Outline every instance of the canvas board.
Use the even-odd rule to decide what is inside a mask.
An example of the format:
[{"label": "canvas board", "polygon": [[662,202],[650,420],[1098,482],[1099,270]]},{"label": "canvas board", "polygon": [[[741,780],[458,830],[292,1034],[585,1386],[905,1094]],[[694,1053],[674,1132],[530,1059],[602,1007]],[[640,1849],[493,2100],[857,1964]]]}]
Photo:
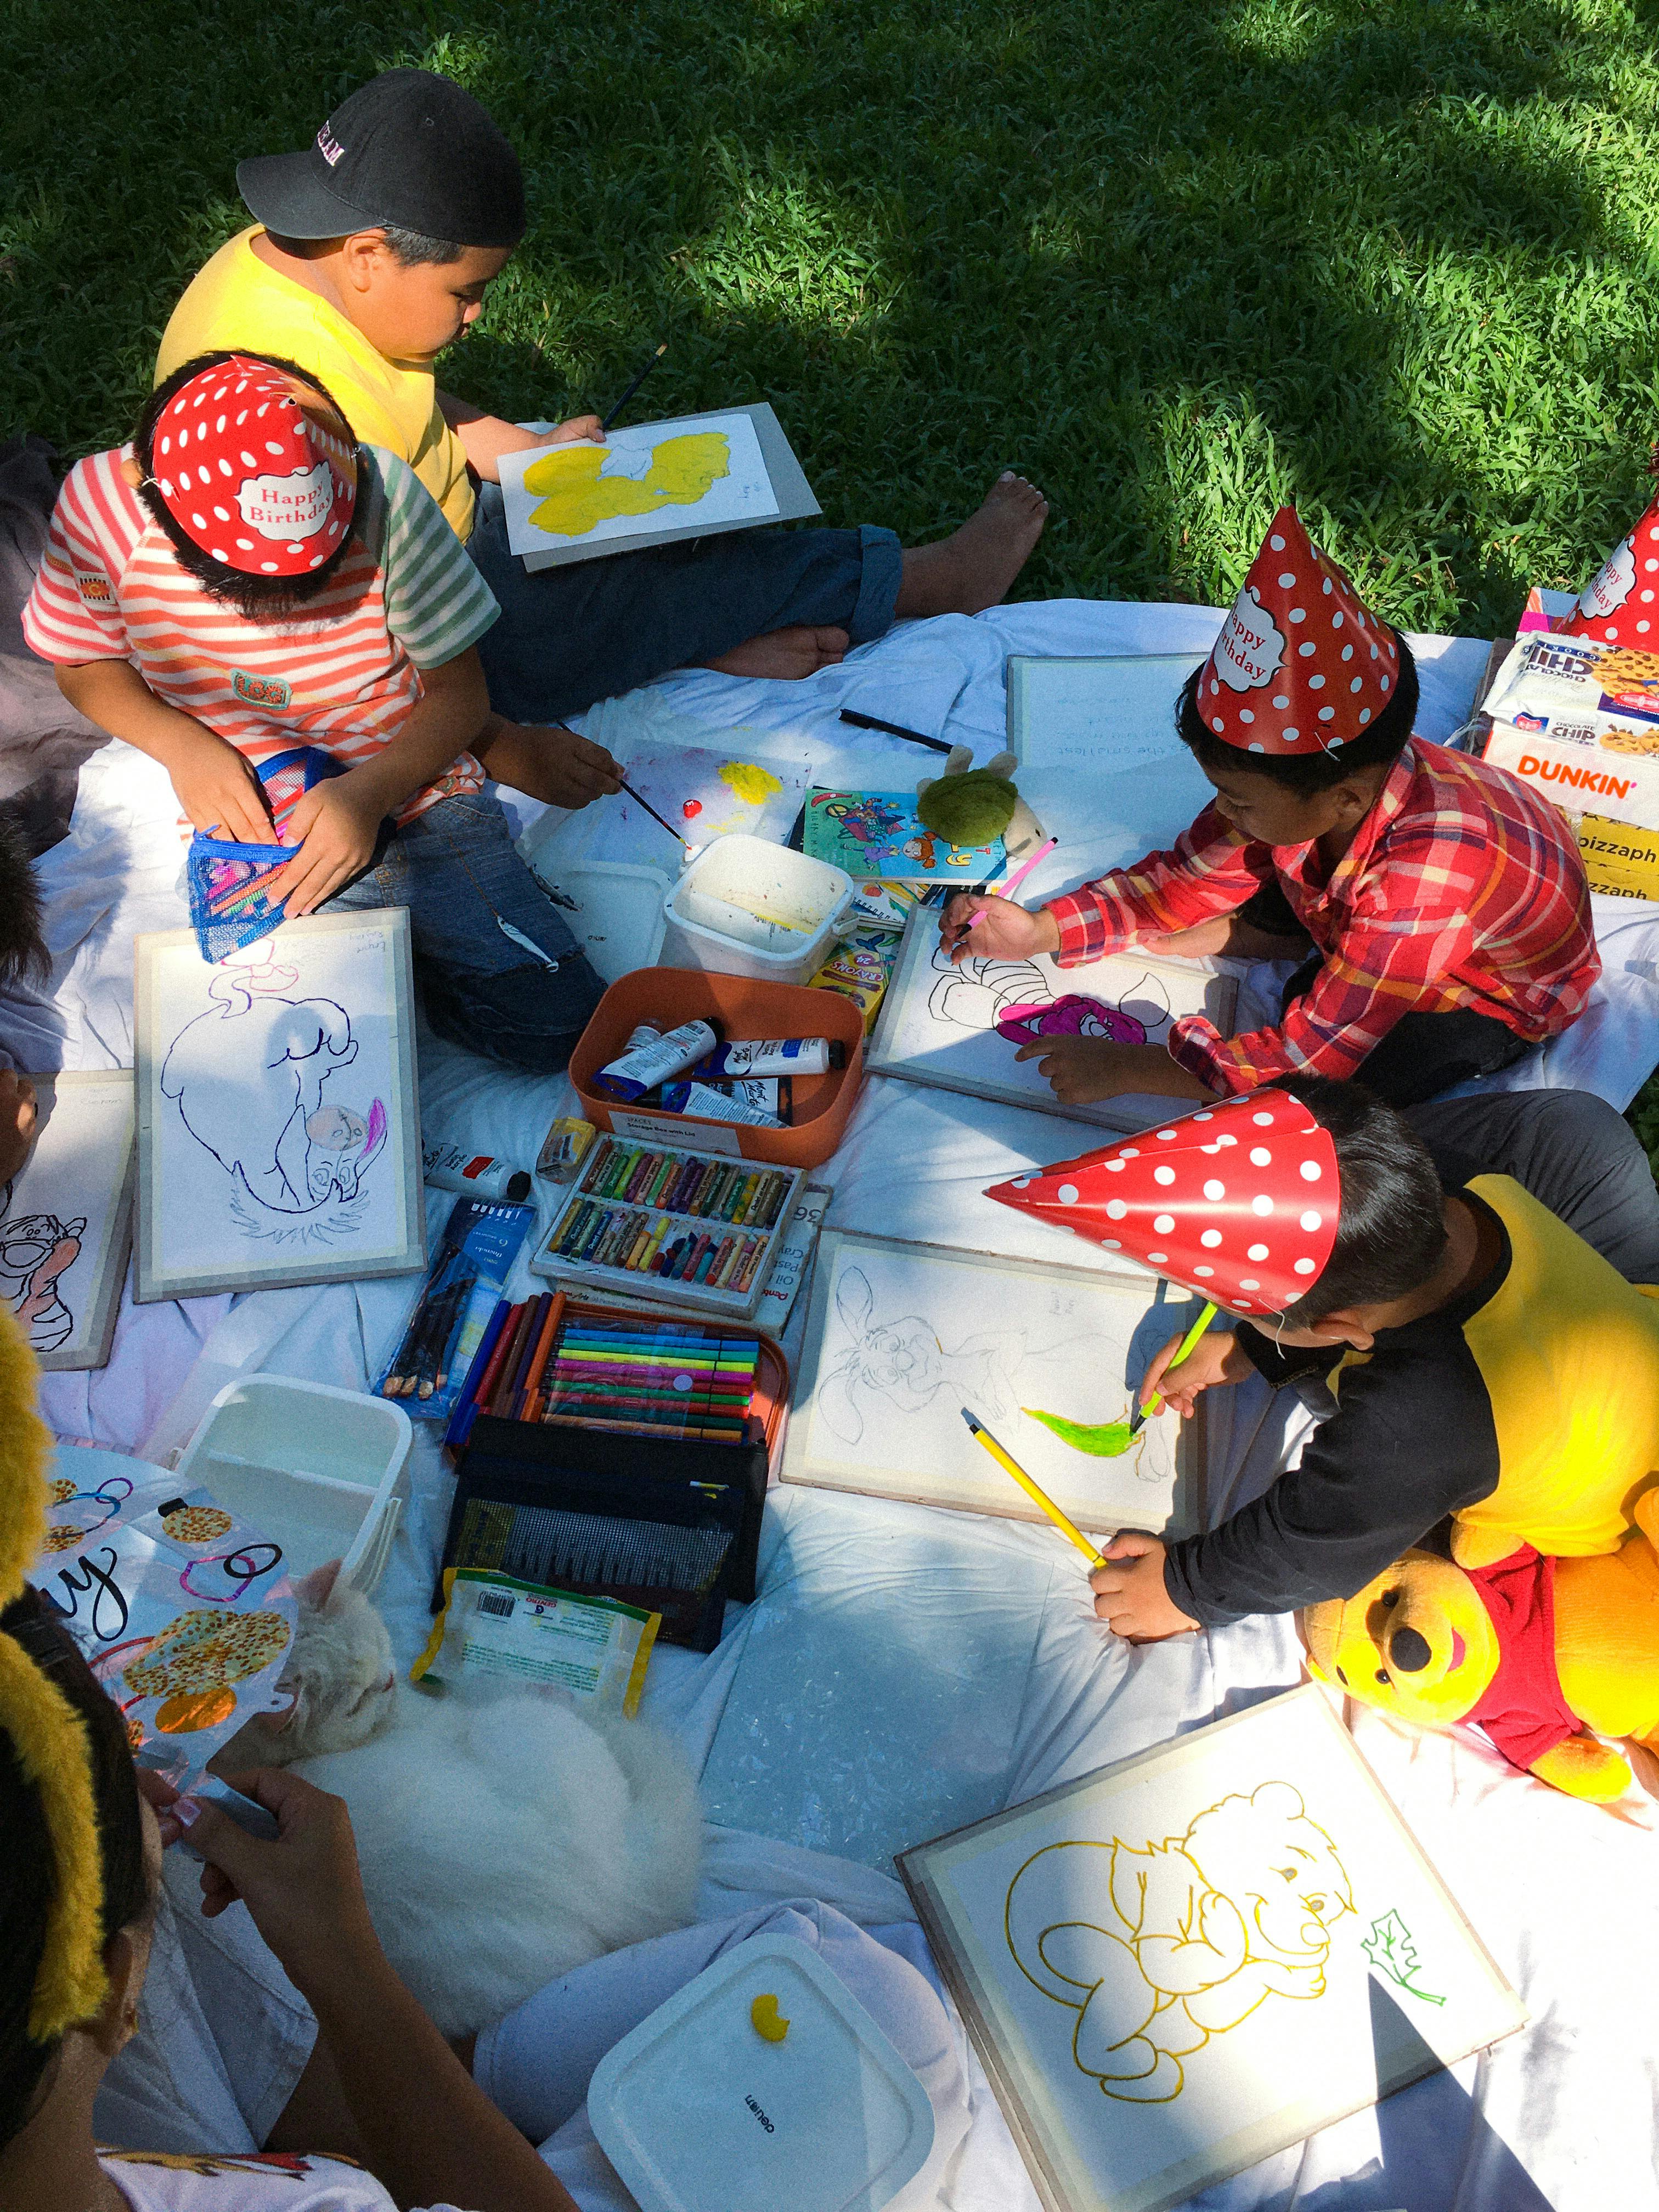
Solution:
[{"label": "canvas board", "polygon": [[1048,2212],[1162,2212],[1442,2065],[1449,2065],[1524,2026],[1527,2014],[1365,1764],[1322,1692],[1309,1685],[1061,1787],[1018,1808],[899,1855],[898,1864]]},{"label": "canvas board", "polygon": [[602,446],[581,440],[502,455],[500,475],[509,548],[531,570],[759,525],[817,515],[821,511],[770,405],[759,404],[613,430]]},{"label": "canvas board", "polygon": [[1039,1109],[1113,1130],[1144,1127],[1146,1117],[1113,1098],[1091,1105],[1062,1105],[1039,1070],[1039,1061],[1016,1057],[1022,1043],[1056,1036],[1097,1036],[1124,1042],[1166,1044],[1173,1024],[1188,1015],[1203,1014],[1226,1036],[1233,1030],[1237,987],[1235,977],[1198,963],[1158,957],[1133,950],[1061,969],[1047,955],[1017,960],[968,958],[952,966],[940,942],[938,912],[923,909],[911,920],[866,1059],[867,1070]]},{"label": "canvas board", "polygon": [[0,1200],[0,1288],[44,1370],[93,1370],[107,1363],[131,1247],[134,1139],[134,1085],[131,1070],[33,1075],[38,1103],[37,1133],[28,1158]]},{"label": "canvas board", "polygon": [[828,1230],[821,1233],[781,1474],[786,1480],[1042,1523],[1043,1516],[973,1437],[961,1415],[965,1406],[1080,1528],[1102,1534],[1128,1527],[1179,1535],[1201,1524],[1202,1441],[1194,1424],[1152,1419],[1121,1457],[1093,1456],[1037,1415],[1084,1427],[1123,1419],[1132,1409],[1132,1389],[1157,1350],[1188,1323],[1195,1310],[1160,1297],[1155,1278],[1139,1284],[1048,1266]]},{"label": "canvas board", "polygon": [[137,1121],[137,1303],[229,1290],[357,1279],[417,1271],[425,1262],[409,919],[404,909],[382,908],[295,920],[216,964],[203,961],[193,931],[156,933],[135,940],[135,997]]},{"label": "canvas board", "polygon": [[1006,740],[1023,769],[1037,771],[1082,769],[1093,775],[1128,770],[1186,751],[1176,727],[1176,703],[1184,683],[1206,656],[1190,653],[1048,658],[1012,655],[1006,671]]}]

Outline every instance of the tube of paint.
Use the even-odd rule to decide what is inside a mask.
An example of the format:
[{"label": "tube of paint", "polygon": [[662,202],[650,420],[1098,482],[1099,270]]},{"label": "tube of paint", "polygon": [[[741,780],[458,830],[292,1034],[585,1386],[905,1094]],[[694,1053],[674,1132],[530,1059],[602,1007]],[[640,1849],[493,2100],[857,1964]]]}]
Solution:
[{"label": "tube of paint", "polygon": [[689,1071],[696,1079],[746,1079],[753,1077],[815,1074],[846,1066],[845,1043],[818,1036],[763,1040],[738,1040],[723,1042]]},{"label": "tube of paint", "polygon": [[432,1187],[494,1202],[521,1203],[530,1194],[532,1176],[491,1155],[473,1153],[464,1146],[434,1143],[422,1147],[422,1180]]},{"label": "tube of paint", "polygon": [[780,1126],[788,1126],[793,1118],[793,1078],[760,1077],[702,1083],[694,1078],[663,1085],[660,1103],[665,1111],[697,1113],[710,1118],[744,1119],[743,1113],[715,1115],[711,1106],[690,1104],[687,1095],[695,1088],[705,1097],[720,1096],[742,1108],[757,1111]]},{"label": "tube of paint", "polygon": [[778,1129],[786,1126],[780,1117],[744,1097],[747,1085],[734,1086],[738,1095],[732,1096],[696,1082],[678,1082],[663,1086],[661,1106],[669,1112],[688,1114],[723,1122]]},{"label": "tube of paint", "polygon": [[718,1048],[723,1037],[719,1024],[699,1018],[637,1044],[632,1036],[620,1055],[600,1070],[593,1079],[595,1089],[606,1097],[629,1104],[647,1091],[683,1073],[694,1062]]}]

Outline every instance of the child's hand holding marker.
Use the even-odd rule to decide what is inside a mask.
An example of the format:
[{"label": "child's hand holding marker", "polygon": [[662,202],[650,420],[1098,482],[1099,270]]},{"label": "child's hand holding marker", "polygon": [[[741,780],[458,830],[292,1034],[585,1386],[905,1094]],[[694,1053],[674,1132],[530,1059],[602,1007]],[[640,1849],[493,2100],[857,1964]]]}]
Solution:
[{"label": "child's hand holding marker", "polygon": [[1059,927],[1046,908],[1030,911],[1004,897],[976,893],[956,893],[944,908],[940,924],[941,940],[954,963],[968,957],[1019,958],[1057,950],[1060,940]]},{"label": "child's hand holding marker", "polygon": [[1176,1634],[1195,1631],[1200,1624],[1179,1610],[1168,1595],[1164,1571],[1166,1548],[1160,1539],[1141,1531],[1122,1531],[1102,1551],[1103,1564],[1092,1571],[1088,1578],[1095,1596],[1095,1613],[1123,1639],[1137,1643],[1162,1640]]},{"label": "child's hand holding marker", "polygon": [[[1182,1419],[1192,1415],[1199,1394],[1208,1388],[1240,1382],[1255,1370],[1231,1330],[1215,1330],[1202,1335],[1184,1358],[1180,1357],[1184,1337],[1173,1335],[1150,1362],[1139,1389],[1141,1402],[1146,1406],[1157,1395]],[[1167,1384],[1162,1378],[1178,1366]]]}]

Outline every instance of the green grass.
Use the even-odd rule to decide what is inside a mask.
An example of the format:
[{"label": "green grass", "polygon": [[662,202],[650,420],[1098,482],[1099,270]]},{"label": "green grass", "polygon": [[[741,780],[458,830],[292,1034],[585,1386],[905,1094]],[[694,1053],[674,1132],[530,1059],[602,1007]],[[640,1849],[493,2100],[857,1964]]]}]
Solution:
[{"label": "green grass", "polygon": [[1055,518],[1022,592],[1229,597],[1275,500],[1291,496],[1395,620],[1487,633],[1511,620],[1528,581],[1576,582],[1634,516],[1659,418],[1655,295],[1659,88],[1655,9],[1597,0],[636,0],[605,10],[570,0],[368,9],[329,0],[156,0],[133,10],[11,0],[0,220],[0,345],[8,414],[76,453],[115,438],[129,423],[168,307],[200,260],[242,221],[231,177],[238,155],[303,143],[333,100],[378,67],[408,61],[447,69],[480,94],[523,149],[531,173],[534,225],[484,322],[445,372],[456,387],[506,410],[575,409],[607,398],[662,331],[675,340],[651,393],[659,412],[764,392],[778,404],[833,520],[884,519],[915,535],[960,515],[1000,464],[1017,461],[1049,491]]}]

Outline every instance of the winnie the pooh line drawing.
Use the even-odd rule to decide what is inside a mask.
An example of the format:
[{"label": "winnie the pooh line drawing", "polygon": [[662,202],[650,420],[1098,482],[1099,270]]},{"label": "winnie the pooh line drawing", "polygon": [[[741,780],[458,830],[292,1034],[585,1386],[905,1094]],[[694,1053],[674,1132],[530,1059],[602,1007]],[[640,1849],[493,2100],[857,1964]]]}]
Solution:
[{"label": "winnie the pooh line drawing", "polygon": [[1045,1845],[1018,1869],[1008,1890],[1004,1925],[1010,1952],[1027,1979],[1048,1998],[1076,2012],[1073,2058],[1109,2098],[1138,2103],[1172,2102],[1186,2087],[1183,2061],[1249,2017],[1272,1996],[1307,2002],[1324,1995],[1332,1924],[1354,1908],[1350,1882],[1330,1836],[1308,1816],[1301,1794],[1291,1783],[1269,1779],[1247,1796],[1234,1793],[1195,1814],[1183,1834],[1135,1846],[1119,1838]]}]

